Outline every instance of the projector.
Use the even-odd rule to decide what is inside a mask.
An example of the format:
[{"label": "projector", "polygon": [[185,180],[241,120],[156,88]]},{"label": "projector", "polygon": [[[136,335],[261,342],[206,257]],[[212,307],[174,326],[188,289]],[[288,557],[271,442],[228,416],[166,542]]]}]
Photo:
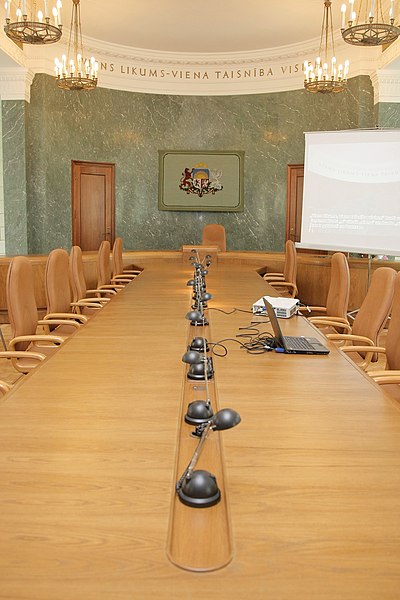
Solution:
[{"label": "projector", "polygon": [[297,310],[297,306],[299,301],[298,299],[275,297],[265,296],[256,301],[253,305],[252,309],[254,314],[261,314],[265,312],[264,298],[273,306],[275,313],[278,318],[289,318],[295,314]]}]

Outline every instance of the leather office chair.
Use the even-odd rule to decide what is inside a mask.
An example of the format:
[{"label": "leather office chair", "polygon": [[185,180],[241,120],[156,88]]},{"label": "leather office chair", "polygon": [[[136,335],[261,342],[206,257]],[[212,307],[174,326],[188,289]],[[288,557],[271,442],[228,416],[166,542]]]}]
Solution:
[{"label": "leather office chair", "polygon": [[[45,270],[45,290],[47,306],[47,313],[44,320],[52,318],[70,320],[83,324],[87,322],[87,317],[71,312],[72,295],[69,277],[69,254],[64,250],[59,248],[50,252],[47,259]],[[57,328],[57,333],[69,335],[74,331],[74,325],[62,325]]]},{"label": "leather office chair", "polygon": [[9,344],[10,352],[1,352],[0,357],[10,358],[15,369],[20,372],[27,373],[35,367],[47,356],[53,353],[64,340],[61,335],[36,334],[38,325],[51,326],[57,326],[69,324],[66,320],[60,319],[39,320],[34,292],[34,280],[31,262],[25,256],[18,256],[13,258],[9,266],[6,284],[6,291],[9,320],[11,327],[12,338]]},{"label": "leather office chair", "polygon": [[[327,334],[327,338],[343,344],[342,348],[345,352],[349,352],[351,357],[357,362],[361,368],[366,368],[370,361],[377,361],[376,351],[357,350],[355,346],[364,348],[367,346],[377,346],[378,338],[387,320],[391,310],[393,301],[395,280],[397,275],[394,269],[387,267],[380,267],[372,275],[369,289],[352,325],[341,323],[341,327],[347,331],[343,334],[338,333],[332,334]],[[335,327],[338,323],[327,318],[324,325]],[[360,355],[364,361],[359,363]],[[368,351],[372,356],[367,356]]]},{"label": "leather office chair", "polygon": [[[323,319],[327,318],[331,321],[337,322],[337,326],[329,328],[333,334],[336,331],[342,332],[340,327],[340,323],[348,324],[347,316],[350,288],[350,273],[348,263],[346,257],[343,253],[334,253],[331,258],[331,262],[330,283],[325,307],[319,306],[310,306],[306,308],[314,312],[323,313],[322,320],[320,316],[310,316],[308,320],[318,327],[326,328]],[[330,333],[328,329],[325,333]]]},{"label": "leather office chair", "polygon": [[78,246],[72,246],[69,258],[69,269],[73,300],[71,305],[78,314],[90,315],[101,308],[110,301],[110,297],[104,297],[104,295],[110,295],[110,291],[98,289],[87,289],[83,266],[82,255],[82,249]]},{"label": "leather office chair", "polygon": [[297,269],[297,255],[295,245],[292,240],[287,240],[285,246],[285,259],[283,273],[267,273],[262,277],[283,296],[288,296],[293,298],[297,295],[298,291],[296,283]]},{"label": "leather office chair", "polygon": [[127,269],[124,268],[123,259],[123,243],[121,237],[117,237],[114,242],[112,252],[112,277],[114,280],[120,278],[133,280],[135,278],[141,273],[140,269],[133,268]]},{"label": "leather office chair", "polygon": [[225,229],[223,225],[215,224],[206,224],[203,229],[202,234],[202,246],[217,246],[221,252],[226,252],[226,234]]},{"label": "leather office chair", "polygon": [[[400,384],[400,273],[397,273],[394,284],[394,292],[392,309],[386,339],[385,347],[364,345],[343,348],[344,352],[353,351],[365,353],[364,367],[372,378],[378,383],[382,385],[395,384]],[[374,370],[368,371],[374,353],[378,353],[385,354],[386,360],[385,370]],[[400,388],[398,388],[397,392],[400,392]]]},{"label": "leather office chair", "polygon": [[115,279],[111,277],[110,255],[111,251],[110,241],[104,240],[101,244],[99,248],[97,262],[97,273],[98,277],[97,284],[98,289],[106,289],[117,291],[123,289],[125,285],[132,280],[129,278],[122,278],[122,276],[115,278]]}]

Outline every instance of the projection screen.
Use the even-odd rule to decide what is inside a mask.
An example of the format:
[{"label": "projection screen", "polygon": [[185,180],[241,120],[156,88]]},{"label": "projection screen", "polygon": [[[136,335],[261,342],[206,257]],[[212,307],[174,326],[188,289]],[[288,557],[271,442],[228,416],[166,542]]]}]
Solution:
[{"label": "projection screen", "polygon": [[359,253],[382,254],[400,256],[400,130],[375,130],[353,130],[329,132],[310,132],[305,134],[305,156],[301,240],[297,246],[312,249],[339,250]]}]

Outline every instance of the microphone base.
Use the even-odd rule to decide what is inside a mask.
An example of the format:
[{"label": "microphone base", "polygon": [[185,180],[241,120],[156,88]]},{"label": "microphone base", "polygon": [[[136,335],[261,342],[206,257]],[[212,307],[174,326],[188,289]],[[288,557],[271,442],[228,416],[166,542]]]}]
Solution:
[{"label": "microphone base", "polygon": [[[204,363],[200,363],[198,364],[194,364],[189,367],[187,374],[187,378],[190,380],[201,381],[205,380]],[[212,361],[212,357],[207,357],[207,374],[208,380],[212,379],[214,374]]]},{"label": "microphone base", "polygon": [[190,324],[193,326],[208,326],[209,324],[209,323],[205,317],[203,318],[198,320],[194,320],[190,321]]},{"label": "microphone base", "polygon": [[188,405],[187,412],[184,418],[185,422],[191,425],[197,426],[208,422],[213,416],[213,410],[209,404],[202,400],[198,400],[192,402]]},{"label": "microphone base", "polygon": [[198,508],[205,508],[213,506],[219,502],[221,498],[221,494],[217,484],[215,476],[207,471],[201,470],[195,470],[191,475],[191,477],[183,482],[181,487],[178,491],[178,496],[181,502],[189,507]]}]

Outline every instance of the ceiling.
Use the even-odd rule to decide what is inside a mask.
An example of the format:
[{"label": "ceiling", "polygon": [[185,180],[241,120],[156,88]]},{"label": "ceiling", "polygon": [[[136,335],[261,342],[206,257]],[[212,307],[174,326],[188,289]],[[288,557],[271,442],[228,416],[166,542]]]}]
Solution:
[{"label": "ceiling", "polygon": [[[122,46],[168,52],[191,53],[203,53],[240,52],[280,47],[319,38],[320,34],[324,7],[323,0],[202,0],[198,2],[183,0],[116,0],[112,3],[108,0],[81,0],[82,35]],[[63,22],[69,30],[72,4],[71,0],[63,0]],[[333,0],[332,8],[335,30],[340,28],[340,0]]]}]

